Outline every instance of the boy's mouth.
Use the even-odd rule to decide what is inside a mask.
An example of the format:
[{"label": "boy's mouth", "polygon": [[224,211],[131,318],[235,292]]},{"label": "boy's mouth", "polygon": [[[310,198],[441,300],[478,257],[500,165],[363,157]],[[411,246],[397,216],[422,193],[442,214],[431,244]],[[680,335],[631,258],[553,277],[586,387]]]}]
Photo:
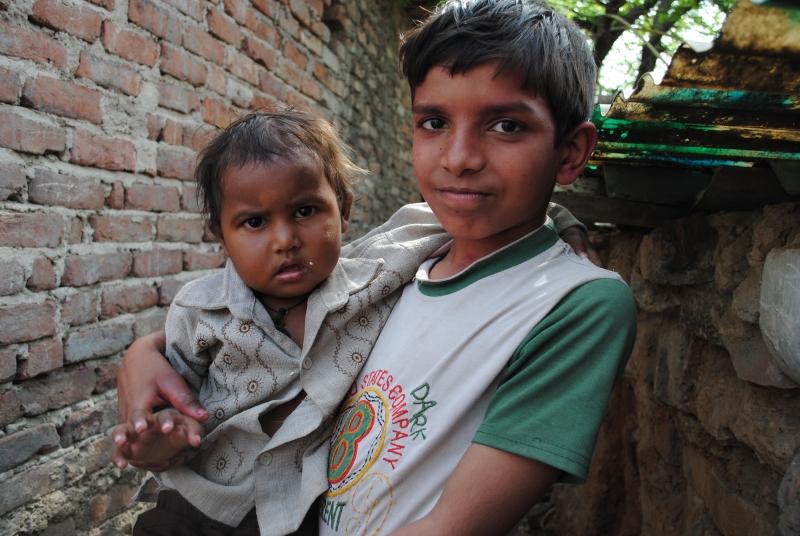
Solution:
[{"label": "boy's mouth", "polygon": [[469,208],[483,201],[491,195],[487,192],[465,188],[437,188],[440,196],[446,204],[461,208]]},{"label": "boy's mouth", "polygon": [[296,261],[285,261],[280,265],[278,270],[275,275],[275,278],[282,282],[287,283],[299,281],[305,274],[308,268],[303,263]]}]

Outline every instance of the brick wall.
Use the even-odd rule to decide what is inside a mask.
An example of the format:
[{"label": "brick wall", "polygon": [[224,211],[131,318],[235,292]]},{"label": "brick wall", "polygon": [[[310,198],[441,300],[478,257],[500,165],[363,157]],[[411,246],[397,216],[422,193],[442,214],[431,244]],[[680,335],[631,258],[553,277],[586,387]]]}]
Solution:
[{"label": "brick wall", "polygon": [[138,479],[136,472],[110,468],[107,429],[116,420],[114,378],[122,350],[136,337],[161,327],[167,306],[181,284],[224,262],[219,247],[204,233],[191,176],[195,154],[213,132],[246,109],[283,104],[314,110],[335,122],[354,149],[357,162],[373,173],[359,185],[353,225],[356,234],[386,218],[400,203],[417,199],[408,161],[409,123],[406,90],[396,71],[397,34],[406,19],[391,0],[210,0],[0,0],[0,369],[0,534],[84,534],[97,527],[102,534],[126,533],[130,517],[126,509]]}]

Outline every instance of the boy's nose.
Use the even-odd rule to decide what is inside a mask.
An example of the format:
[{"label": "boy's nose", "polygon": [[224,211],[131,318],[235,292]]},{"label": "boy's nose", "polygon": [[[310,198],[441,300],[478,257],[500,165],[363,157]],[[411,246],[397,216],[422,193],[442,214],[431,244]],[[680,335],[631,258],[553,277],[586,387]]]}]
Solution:
[{"label": "boy's nose", "polygon": [[479,136],[472,132],[466,130],[452,129],[449,134],[447,142],[442,155],[442,165],[447,171],[456,176],[460,176],[478,171],[485,165],[485,155],[482,142]]},{"label": "boy's nose", "polygon": [[276,223],[274,227],[272,239],[273,241],[274,249],[279,252],[289,251],[297,248],[300,244],[299,238],[295,230],[294,226],[283,223]]}]

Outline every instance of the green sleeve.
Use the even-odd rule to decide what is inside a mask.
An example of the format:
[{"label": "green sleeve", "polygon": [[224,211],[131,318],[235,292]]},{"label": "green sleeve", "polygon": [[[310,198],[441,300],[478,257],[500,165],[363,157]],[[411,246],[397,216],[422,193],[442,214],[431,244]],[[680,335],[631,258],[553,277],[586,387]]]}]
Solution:
[{"label": "green sleeve", "polygon": [[508,363],[505,373],[490,403],[485,417],[475,437],[474,442],[540,461],[563,471],[563,481],[582,482],[586,476],[599,429],[615,379],[623,369],[632,349],[635,336],[636,318],[635,304],[629,288],[619,280],[599,279],[580,286],[567,295],[523,340]]}]

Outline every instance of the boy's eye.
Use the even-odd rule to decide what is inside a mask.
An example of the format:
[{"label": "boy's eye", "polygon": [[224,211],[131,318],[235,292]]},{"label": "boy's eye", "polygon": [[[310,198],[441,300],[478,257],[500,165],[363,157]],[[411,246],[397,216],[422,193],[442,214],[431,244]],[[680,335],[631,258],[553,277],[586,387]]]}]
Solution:
[{"label": "boy's eye", "polygon": [[494,124],[491,128],[492,131],[504,133],[512,133],[517,132],[521,130],[521,126],[515,121],[509,120],[501,120]]},{"label": "boy's eye", "polygon": [[421,128],[428,130],[440,130],[445,128],[446,124],[444,120],[440,118],[432,118],[428,119],[421,123]]},{"label": "boy's eye", "polygon": [[264,218],[259,216],[251,217],[244,221],[244,226],[251,229],[257,229],[264,225]]},{"label": "boy's eye", "polygon": [[297,209],[295,213],[296,217],[301,219],[309,217],[316,213],[315,207],[311,206],[305,206]]}]

